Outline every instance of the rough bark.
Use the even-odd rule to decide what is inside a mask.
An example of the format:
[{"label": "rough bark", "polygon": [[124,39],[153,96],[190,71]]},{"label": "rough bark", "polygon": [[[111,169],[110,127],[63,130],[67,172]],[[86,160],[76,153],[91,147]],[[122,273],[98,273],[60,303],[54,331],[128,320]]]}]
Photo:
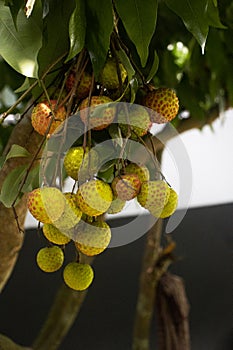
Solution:
[{"label": "rough bark", "polygon": [[159,280],[159,275],[157,269],[157,276],[154,275],[156,262],[157,262],[159,257],[160,251],[160,241],[162,230],[162,221],[160,218],[151,229],[147,235],[146,244],[142,263],[142,267],[139,282],[139,289],[135,320],[134,328],[133,341],[133,350],[149,350],[150,328],[151,322],[153,315],[154,303],[155,299],[156,287]]},{"label": "rough bark", "polygon": [[161,278],[158,286],[157,295],[157,307],[159,338],[159,350],[190,350],[191,346],[190,345],[189,322],[189,304],[186,296],[184,282],[180,277],[167,272]]},{"label": "rough bark", "polygon": [[[18,228],[12,208],[7,208],[0,203],[0,292],[1,292],[10,276],[15,264],[24,239],[24,234],[19,232]],[[12,144],[16,144],[25,147],[30,153],[34,154],[38,148],[41,141],[41,136],[35,132],[33,132],[29,116],[25,116],[15,127],[11,135],[8,143],[4,151],[6,155]],[[24,158],[13,158],[8,160],[0,172],[0,188],[1,188],[4,180],[11,170],[18,166],[28,161]],[[26,203],[26,196],[24,196],[21,201],[17,204],[16,209],[19,225],[23,228],[27,210]]]}]

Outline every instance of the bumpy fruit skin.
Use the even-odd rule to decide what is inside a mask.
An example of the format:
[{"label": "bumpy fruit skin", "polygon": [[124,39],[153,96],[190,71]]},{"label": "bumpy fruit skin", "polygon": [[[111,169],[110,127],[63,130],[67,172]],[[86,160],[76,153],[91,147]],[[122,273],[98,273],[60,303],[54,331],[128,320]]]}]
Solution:
[{"label": "bumpy fruit skin", "polygon": [[38,253],[37,252],[36,260],[39,267],[42,271],[47,272],[54,272],[61,268],[62,265],[64,261],[64,254],[61,248],[57,246],[53,246],[51,247],[47,247],[40,249]]},{"label": "bumpy fruit skin", "polygon": [[175,211],[177,207],[178,203],[178,196],[176,192],[171,188],[170,189],[170,193],[167,204],[165,206],[160,215],[160,218],[166,218],[172,215]]},{"label": "bumpy fruit skin", "polygon": [[88,175],[88,177],[96,172],[98,167],[98,155],[96,151],[94,150],[89,151],[88,147],[87,146],[84,153],[84,151],[83,147],[79,146],[80,147],[73,147],[68,150],[64,159],[64,165],[67,175],[77,181],[77,179],[78,181],[80,174],[82,178]]},{"label": "bumpy fruit skin", "polygon": [[[118,115],[118,122],[123,135],[124,136],[128,136],[129,132],[129,129],[131,133],[130,138],[134,140],[138,140],[139,137],[142,137],[147,134],[152,125],[152,122],[151,122],[149,113],[147,111],[143,106],[135,105],[133,108],[128,111],[128,116],[127,113],[123,110],[121,110]],[[131,128],[127,127],[129,122],[130,127]]]},{"label": "bumpy fruit skin", "polygon": [[[48,101],[41,102],[39,103],[33,108],[31,118],[31,122],[33,127],[39,134],[44,135],[48,132],[48,134],[53,134],[55,131],[61,124],[65,119],[66,115],[66,112],[64,106],[62,106],[57,109],[57,101],[55,100],[51,100],[52,110],[53,110],[55,115],[55,119],[54,119],[51,124],[51,120],[53,117],[51,110],[50,105]],[[48,130],[49,126],[50,124],[50,129]]]},{"label": "bumpy fruit skin", "polygon": [[93,280],[94,276],[94,273],[92,268],[89,264],[85,264],[74,262],[67,264],[64,269],[63,274],[64,281],[68,287],[75,290],[80,291],[87,289],[91,284]]},{"label": "bumpy fruit skin", "polygon": [[148,210],[154,216],[158,218],[161,214],[166,204],[167,204],[170,193],[170,189],[169,187],[165,182],[161,180],[156,180],[158,181],[152,181],[144,182],[141,186],[141,190],[138,196],[137,195],[137,199],[141,206]]},{"label": "bumpy fruit skin", "polygon": [[70,242],[70,238],[65,235],[54,226],[55,225],[49,224],[44,224],[43,228],[42,228],[44,236],[48,239],[47,240],[51,242],[52,243],[60,245],[64,245]]},{"label": "bumpy fruit skin", "polygon": [[[82,75],[76,90],[76,95],[78,99],[83,99],[87,97],[88,97],[90,89],[91,89],[92,79],[91,75],[87,72],[84,72]],[[75,73],[73,72],[71,72],[66,81],[66,87],[67,91],[70,91],[73,87],[75,83]]]},{"label": "bumpy fruit skin", "polygon": [[82,212],[81,211],[77,205],[76,200],[76,194],[72,193],[68,192],[70,193],[64,193],[65,201],[65,207],[63,212],[59,219],[54,222],[54,226],[55,226],[64,234],[68,236],[73,235],[73,231],[72,230],[79,222],[82,216]]},{"label": "bumpy fruit skin", "polygon": [[60,190],[54,187],[46,187],[42,188],[38,188],[29,193],[28,198],[27,205],[30,212],[34,217],[34,218],[43,223],[53,223],[59,219],[64,211],[66,202],[65,198]]},{"label": "bumpy fruit skin", "polygon": [[100,221],[99,222],[95,222],[91,224],[84,223],[83,225],[80,225],[80,229],[78,229],[77,235],[75,239],[75,245],[79,251],[88,256],[94,256],[99,254],[103,252],[108,246],[110,242],[111,238],[111,230],[108,224],[104,222]]},{"label": "bumpy fruit skin", "polygon": [[155,90],[148,93],[145,97],[143,101],[143,105],[151,109],[150,113],[151,121],[158,124],[170,122],[172,120],[177,116],[179,108],[179,101],[175,91],[169,88],[159,88]]},{"label": "bumpy fruit skin", "polygon": [[113,200],[110,206],[107,211],[107,214],[116,214],[122,211],[126,203],[126,201],[122,200],[119,198],[115,196],[113,196]]},{"label": "bumpy fruit skin", "polygon": [[124,174],[126,175],[121,175],[114,178],[111,185],[114,195],[121,199],[121,200],[126,201],[130,200],[134,198],[139,194],[141,186],[141,183],[138,176],[135,174]]},{"label": "bumpy fruit skin", "polygon": [[148,181],[149,181],[150,177],[150,174],[148,168],[146,166],[140,165],[133,163],[131,163],[125,167],[124,172],[128,174],[136,174],[138,176],[141,183]]},{"label": "bumpy fruit skin", "polygon": [[[110,89],[111,90],[119,88],[120,84],[117,71],[117,63],[115,59],[111,57],[109,58],[108,58],[102,71],[100,75],[100,82],[106,89]],[[120,62],[119,64],[119,68],[121,79],[122,85],[127,77],[127,73],[124,67]]]},{"label": "bumpy fruit skin", "polygon": [[82,212],[90,216],[98,216],[106,212],[110,206],[113,198],[113,194],[110,186],[106,183],[101,180],[91,180],[82,184],[79,188],[76,196],[77,204]]},{"label": "bumpy fruit skin", "polygon": [[[79,107],[80,111],[80,117],[84,124],[89,125],[89,127],[95,130],[101,130],[109,126],[113,121],[115,117],[115,108],[113,105],[108,106],[107,104],[112,103],[113,103],[112,99],[106,96],[92,96],[91,101],[90,107],[88,109],[88,98],[84,99],[81,103]],[[105,104],[107,105],[100,108],[98,106]]]}]

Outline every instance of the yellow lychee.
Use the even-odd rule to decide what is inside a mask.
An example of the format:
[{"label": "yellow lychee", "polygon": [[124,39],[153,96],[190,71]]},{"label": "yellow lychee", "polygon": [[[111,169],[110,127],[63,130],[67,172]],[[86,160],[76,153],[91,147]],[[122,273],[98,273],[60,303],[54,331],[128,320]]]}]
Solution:
[{"label": "yellow lychee", "polygon": [[57,246],[53,246],[51,247],[47,247],[40,249],[38,253],[37,252],[36,260],[39,267],[42,271],[47,272],[54,272],[61,268],[62,265],[64,261],[64,254],[61,248]]},{"label": "yellow lychee", "polygon": [[178,195],[171,187],[170,189],[170,193],[167,204],[165,206],[160,215],[160,218],[165,218],[171,216],[175,211],[177,207],[178,203]]},{"label": "yellow lychee", "polygon": [[109,57],[106,62],[104,67],[100,74],[100,83],[107,89],[115,89],[119,88],[120,84],[119,78],[118,75],[118,68],[121,79],[121,83],[123,84],[127,76],[127,73],[122,63],[117,63],[116,59],[111,57]]},{"label": "yellow lychee", "polygon": [[94,272],[92,268],[89,264],[84,264],[75,262],[71,262],[64,268],[63,275],[64,281],[69,288],[79,291],[82,291],[88,288],[92,282],[94,277]]},{"label": "yellow lychee", "polygon": [[70,242],[71,239],[65,235],[60,231],[54,225],[50,224],[44,224],[42,229],[43,231],[44,236],[51,242],[55,244],[62,245],[64,245]]},{"label": "yellow lychee", "polygon": [[108,184],[103,181],[98,179],[96,180],[93,179],[81,185],[78,190],[76,200],[77,198],[77,204],[81,211],[87,215],[92,216],[98,216],[106,212],[110,206],[113,198],[113,194],[111,188]]},{"label": "yellow lychee", "polygon": [[107,211],[108,214],[116,214],[122,211],[126,203],[126,201],[122,200],[119,198],[115,196],[113,196],[113,200],[110,206]]}]

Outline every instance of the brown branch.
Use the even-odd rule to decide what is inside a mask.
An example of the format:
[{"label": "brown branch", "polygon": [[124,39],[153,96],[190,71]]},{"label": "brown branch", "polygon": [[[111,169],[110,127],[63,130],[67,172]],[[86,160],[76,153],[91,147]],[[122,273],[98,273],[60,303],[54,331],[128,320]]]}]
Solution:
[{"label": "brown branch", "polygon": [[184,283],[182,279],[179,277],[167,272],[161,278],[158,286],[157,295],[157,302],[159,338],[159,350],[190,350],[190,345],[189,322],[188,318],[189,314],[189,304],[186,296]]},{"label": "brown branch", "polygon": [[[16,223],[14,214],[11,208],[7,208],[2,204],[0,204],[0,281],[0,292],[1,292],[10,276],[13,269],[23,242],[24,235],[19,233],[18,226],[23,227],[27,210],[26,201],[26,196],[24,196],[15,208],[17,213],[18,223]],[[41,140],[41,136],[35,132],[33,132],[29,115],[26,115],[15,127],[11,135],[7,145],[4,151],[6,155],[13,143],[25,147],[30,153],[34,154],[36,151]],[[0,189],[2,186],[3,182],[7,176],[15,167],[28,162],[27,158],[13,158],[8,160],[0,172]]]},{"label": "brown branch", "polygon": [[140,285],[136,310],[136,314],[135,318],[133,340],[133,350],[149,350],[150,327],[153,314],[155,298],[156,288],[158,282],[160,277],[158,272],[157,277],[154,273],[154,268],[159,257],[160,251],[160,242],[162,231],[162,221],[163,220],[159,219],[152,228],[149,232],[147,236],[140,277],[139,285]]},{"label": "brown branch", "polygon": [[[32,346],[33,350],[57,350],[63,340],[73,324],[85,298],[87,293],[87,290],[81,292],[75,291],[69,288],[64,284],[62,284],[58,291],[48,315],[48,316],[37,338]],[[81,255],[81,262],[91,263],[92,259]]]},{"label": "brown branch", "polygon": [[12,341],[11,339],[6,336],[2,334],[0,334],[0,350],[33,350],[30,348],[21,346]]}]

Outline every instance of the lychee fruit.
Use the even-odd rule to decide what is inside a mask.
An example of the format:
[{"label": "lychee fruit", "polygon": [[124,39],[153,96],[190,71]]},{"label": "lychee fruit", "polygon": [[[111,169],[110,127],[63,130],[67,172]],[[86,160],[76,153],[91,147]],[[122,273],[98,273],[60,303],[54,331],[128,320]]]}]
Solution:
[{"label": "lychee fruit", "polygon": [[73,147],[68,150],[65,156],[64,161],[64,167],[68,176],[72,178],[77,181],[79,178],[80,174],[83,180],[84,175],[94,175],[97,170],[98,166],[98,155],[96,151],[92,149],[90,152],[88,146],[84,149],[81,145],[77,147]]},{"label": "lychee fruit", "polygon": [[65,266],[63,273],[64,283],[65,281],[66,285],[72,289],[79,291],[82,291],[86,289],[90,286],[92,282],[94,277],[94,273],[92,268],[89,264],[85,264],[76,262],[72,262]]},{"label": "lychee fruit", "polygon": [[90,108],[88,105],[89,103],[89,99],[87,98],[82,101],[79,107],[80,111],[80,117],[84,124],[88,125],[88,126],[94,130],[101,130],[105,128],[110,125],[113,121],[115,117],[115,107],[113,106],[113,102],[109,97],[105,96],[92,96],[91,99]]},{"label": "lychee fruit", "polygon": [[59,218],[58,220],[54,221],[54,226],[55,226],[64,234],[69,236],[71,234],[72,236],[72,229],[70,232],[70,229],[74,228],[79,222],[82,216],[82,212],[81,211],[77,205],[76,196],[76,194],[69,192],[68,193],[64,193],[65,202],[65,206],[64,210],[62,214]]},{"label": "lychee fruit", "polygon": [[104,67],[100,74],[100,78],[99,80],[102,85],[107,89],[111,90],[119,88],[120,84],[120,83],[117,70],[117,65],[119,68],[119,72],[121,79],[121,83],[123,84],[127,76],[127,73],[122,63],[117,63],[116,59],[111,57],[109,57],[106,62]]},{"label": "lychee fruit", "polygon": [[86,223],[82,223],[77,229],[77,234],[75,238],[75,245],[79,251],[88,256],[94,256],[99,254],[103,252],[108,246],[110,242],[111,238],[111,230],[109,226],[106,222],[101,221],[97,221],[90,224]]},{"label": "lychee fruit", "polygon": [[130,200],[134,198],[139,194],[141,186],[141,183],[137,174],[125,174],[124,175],[120,175],[114,178],[111,185],[114,195],[121,199],[121,200],[126,201]]},{"label": "lychee fruit", "polygon": [[[83,99],[87,97],[88,97],[90,89],[91,89],[92,82],[92,78],[90,74],[87,72],[83,72],[83,73],[79,81],[76,92],[76,95],[78,99]],[[75,73],[73,70],[69,75],[66,81],[66,87],[67,91],[70,91],[73,87],[75,83]]]},{"label": "lychee fruit", "polygon": [[[47,101],[41,102],[39,103],[33,108],[31,116],[31,122],[34,129],[40,134],[44,136],[46,133],[51,134],[53,134],[58,127],[62,124],[66,117],[66,111],[64,106],[57,108],[57,100],[51,100],[50,103]],[[54,118],[52,113],[52,109],[54,111],[55,119]],[[51,107],[50,105],[51,102]]]},{"label": "lychee fruit", "polygon": [[127,113],[125,110],[121,110],[118,114],[118,122],[123,135],[124,137],[129,136],[129,132],[130,134],[130,138],[134,140],[138,140],[139,137],[142,137],[147,134],[152,124],[149,114],[143,106],[135,105],[134,106],[130,108]]},{"label": "lychee fruit", "polygon": [[170,189],[170,193],[167,204],[165,206],[160,215],[160,218],[165,218],[171,216],[175,211],[177,207],[178,203],[178,196],[176,192],[171,188]]},{"label": "lychee fruit", "polygon": [[28,194],[28,198],[27,205],[30,212],[34,217],[34,218],[43,223],[53,223],[59,219],[64,211],[66,203],[65,198],[60,190],[54,187],[45,187],[43,188],[38,188],[34,190]]},{"label": "lychee fruit", "polygon": [[149,171],[147,167],[143,165],[139,165],[134,163],[131,163],[125,167],[124,172],[127,174],[136,174],[138,176],[141,183],[148,181],[149,181],[150,177],[150,175]]},{"label": "lychee fruit", "polygon": [[47,272],[54,272],[61,268],[62,265],[64,261],[64,254],[61,248],[57,246],[53,246],[51,247],[47,247],[40,249],[38,253],[37,252],[36,260],[39,267],[42,271]]},{"label": "lychee fruit", "polygon": [[177,116],[179,108],[179,101],[175,91],[169,88],[162,88],[162,87],[150,92],[144,97],[143,101],[143,105],[152,110],[150,112],[151,121],[158,124],[170,122],[172,120]]},{"label": "lychee fruit", "polygon": [[110,185],[99,179],[95,180],[94,179],[82,184],[79,188],[76,196],[77,204],[81,211],[87,215],[92,216],[98,216],[106,212],[110,206],[113,198],[113,194]]},{"label": "lychee fruit", "polygon": [[170,193],[170,189],[166,182],[165,182],[161,180],[157,180],[155,181],[150,181],[142,183],[141,187],[141,191],[137,197],[137,199],[141,206],[148,210],[154,216],[158,218],[161,214],[166,204],[167,204]]},{"label": "lychee fruit", "polygon": [[42,229],[44,235],[47,239],[49,241],[52,243],[60,245],[64,245],[70,242],[70,238],[65,235],[54,226],[55,225],[49,224],[44,224]]},{"label": "lychee fruit", "polygon": [[120,199],[119,197],[113,196],[113,200],[110,206],[107,211],[107,214],[116,214],[122,211],[126,203],[126,201]]}]

